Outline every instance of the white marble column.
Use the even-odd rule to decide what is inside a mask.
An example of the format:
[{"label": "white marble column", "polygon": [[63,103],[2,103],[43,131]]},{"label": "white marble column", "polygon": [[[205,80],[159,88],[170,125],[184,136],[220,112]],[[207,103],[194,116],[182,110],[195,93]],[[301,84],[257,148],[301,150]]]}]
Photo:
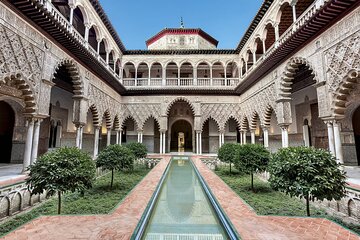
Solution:
[{"label": "white marble column", "polygon": [[162,145],[163,149],[163,154],[167,153],[166,152],[166,132],[163,132],[163,147]]},{"label": "white marble column", "polygon": [[223,133],[219,132],[219,148],[221,148],[222,144],[222,134]]},{"label": "white marble column", "polygon": [[269,147],[269,135],[268,128],[264,127],[263,129],[264,143],[264,147],[267,148]]},{"label": "white marble column", "polygon": [[310,147],[310,139],[309,130],[309,126],[307,125],[303,125],[303,136],[304,144],[306,147]]},{"label": "white marble column", "polygon": [[82,124],[80,131],[80,147],[78,148],[82,149],[83,145],[83,137],[84,127]]},{"label": "white marble column", "polygon": [[334,135],[333,125],[332,121],[328,121],[326,122],[328,133],[329,149],[329,151],[333,154],[331,155],[336,156],[335,148]]},{"label": "white marble column", "polygon": [[160,154],[163,154],[163,146],[162,148],[163,142],[163,132],[160,132]]},{"label": "white marble column", "polygon": [[143,143],[143,132],[141,132],[140,135],[140,143]]},{"label": "white marble column", "polygon": [[243,142],[243,132],[241,131],[239,131],[240,137],[240,143],[242,146]]},{"label": "white marble column", "polygon": [[116,143],[118,146],[119,142],[119,132],[120,131],[116,130]]},{"label": "white marble column", "polygon": [[340,125],[338,121],[334,121],[333,124],[334,135],[334,139],[335,147],[336,157],[339,163],[342,164],[344,163],[343,156],[342,144],[341,139],[340,129]]},{"label": "white marble column", "polygon": [[107,131],[107,145],[106,143],[107,146],[111,145],[111,128],[108,128]]},{"label": "white marble column", "polygon": [[199,153],[201,156],[202,152],[202,132],[199,132]]},{"label": "white marble column", "polygon": [[81,125],[77,124],[75,125],[76,127],[76,147],[79,148],[80,148],[80,141],[81,129]]},{"label": "white marble column", "polygon": [[198,156],[199,152],[199,132],[196,132],[196,153]]},{"label": "white marble column", "polygon": [[251,144],[255,144],[256,143],[255,130],[256,129],[253,129],[250,131],[251,135]]},{"label": "white marble column", "polygon": [[247,131],[243,131],[243,144],[247,144]]},{"label": "white marble column", "polygon": [[297,18],[296,13],[296,6],[297,0],[293,1],[295,0],[293,0],[290,5],[291,5],[292,8],[293,22],[296,22]]},{"label": "white marble column", "polygon": [[123,133],[121,129],[119,132],[119,145],[122,145],[122,133]]},{"label": "white marble column", "polygon": [[34,119],[29,119],[27,122],[27,133],[26,138],[25,149],[23,165],[23,172],[26,172],[28,166],[29,167],[31,163],[31,155],[33,142],[34,124]]},{"label": "white marble column", "polygon": [[94,160],[96,158],[98,154],[99,144],[99,140],[100,128],[99,126],[95,126],[94,129],[94,143],[93,156]]},{"label": "white marble column", "polygon": [[71,26],[73,23],[73,18],[75,7],[76,6],[70,6],[70,11],[69,22]]},{"label": "white marble column", "polygon": [[222,136],[222,146],[225,142],[225,135],[223,131]]},{"label": "white marble column", "polygon": [[35,163],[37,158],[38,152],[39,135],[40,133],[40,125],[42,121],[42,119],[39,119],[35,121],[34,126],[33,145],[32,148],[31,160],[31,164]]},{"label": "white marble column", "polygon": [[288,126],[284,125],[282,127],[281,125],[282,135],[282,147],[285,148],[289,146],[288,137]]}]

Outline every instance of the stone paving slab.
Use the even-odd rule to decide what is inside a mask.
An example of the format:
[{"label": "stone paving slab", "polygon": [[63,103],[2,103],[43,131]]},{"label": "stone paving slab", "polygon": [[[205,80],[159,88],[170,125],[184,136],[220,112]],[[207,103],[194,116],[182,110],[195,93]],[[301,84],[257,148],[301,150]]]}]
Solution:
[{"label": "stone paving slab", "polygon": [[10,240],[44,240],[89,239],[102,239],[107,240],[114,239],[130,239],[130,238],[138,223],[149,201],[152,196],[161,177],[170,159],[170,156],[165,156],[148,175],[144,178],[112,213],[108,215],[69,216],[42,216],[26,224],[2,238]]},{"label": "stone paving slab", "polygon": [[299,239],[306,240],[314,239],[339,240],[359,240],[360,237],[348,230],[340,226],[335,223],[323,218],[292,217],[272,216],[258,216],[253,209],[248,205],[229,187],[201,161],[199,156],[192,157],[196,166],[220,204],[240,235],[242,239],[247,240],[273,240],[271,239],[282,240],[288,239],[295,240]]}]

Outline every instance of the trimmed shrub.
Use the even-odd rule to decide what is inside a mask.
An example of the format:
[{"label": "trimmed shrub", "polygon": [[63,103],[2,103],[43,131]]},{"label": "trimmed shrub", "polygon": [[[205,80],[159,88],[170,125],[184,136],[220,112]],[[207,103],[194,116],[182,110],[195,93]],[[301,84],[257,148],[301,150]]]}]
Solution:
[{"label": "trimmed shrub", "polygon": [[234,164],[234,163],[236,159],[237,151],[239,144],[233,143],[226,143],[222,145],[218,151],[218,157],[222,162],[229,163],[230,169],[229,168],[231,174],[231,165]]},{"label": "trimmed shrub", "polygon": [[141,158],[145,158],[147,155],[147,149],[145,145],[141,143],[136,142],[132,142],[125,145],[128,149],[130,149],[137,159]]},{"label": "trimmed shrub", "polygon": [[281,149],[272,156],[269,167],[269,171],[271,175],[269,180],[271,185],[274,189],[296,197],[305,198],[306,202],[307,215],[310,216],[309,200],[312,199],[322,200],[326,199],[330,201],[331,199],[340,200],[345,194],[346,175],[344,171],[340,169],[340,165],[336,163],[336,159],[329,152],[322,149],[316,149],[312,147],[290,147]]},{"label": "trimmed shrub", "polygon": [[251,178],[251,188],[254,192],[253,175],[256,172],[261,172],[265,171],[268,165],[270,158],[270,154],[268,150],[262,145],[256,144],[246,144],[244,145],[239,145],[237,152],[237,156],[236,154],[237,159],[235,162],[235,167],[241,171],[245,173],[250,174]]},{"label": "trimmed shrub", "polygon": [[104,150],[102,150],[98,156],[96,161],[96,165],[97,167],[101,167],[106,170],[111,170],[111,175],[112,173],[110,187],[112,188],[113,185],[114,173],[115,170],[132,170],[135,158],[134,154],[131,151],[131,150],[126,147],[115,144],[116,145],[111,145],[107,146]]},{"label": "trimmed shrub", "polygon": [[82,192],[87,188],[91,188],[96,172],[95,163],[89,155],[74,147],[70,148],[64,147],[66,148],[60,148],[54,151],[45,154],[38,158],[38,159],[34,164],[29,167],[30,172],[27,181],[33,194],[42,194],[46,189],[48,196],[51,196],[58,192],[58,214],[61,214],[61,195],[65,192],[73,192],[77,191]]}]

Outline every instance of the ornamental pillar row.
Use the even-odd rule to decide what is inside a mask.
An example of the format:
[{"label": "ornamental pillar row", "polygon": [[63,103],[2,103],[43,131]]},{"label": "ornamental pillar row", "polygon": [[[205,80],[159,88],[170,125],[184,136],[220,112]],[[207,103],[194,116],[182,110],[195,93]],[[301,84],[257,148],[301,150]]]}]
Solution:
[{"label": "ornamental pillar row", "polygon": [[289,125],[282,125],[280,126],[282,133],[282,147],[285,148],[289,147],[288,129]]},{"label": "ornamental pillar row", "polygon": [[327,126],[328,138],[329,146],[329,150],[332,155],[336,157],[335,146],[334,138],[333,121],[327,121],[325,122]]},{"label": "ornamental pillar row", "polygon": [[39,133],[41,120],[33,118],[29,118],[26,123],[27,127],[27,132],[26,136],[25,149],[24,155],[23,168],[22,172],[26,172],[31,163],[34,162],[37,156],[38,150]]},{"label": "ornamental pillar row", "polygon": [[80,149],[82,149],[83,134],[83,130],[84,126],[85,125],[78,123],[75,124],[76,128],[76,147]]},{"label": "ornamental pillar row", "polygon": [[107,128],[107,144],[105,145],[109,146],[111,143],[111,128]]},{"label": "ornamental pillar row", "polygon": [[340,129],[341,128],[340,123],[336,120],[333,121],[334,138],[335,148],[336,158],[337,158],[339,163],[342,164],[344,164],[343,154],[342,145]]}]

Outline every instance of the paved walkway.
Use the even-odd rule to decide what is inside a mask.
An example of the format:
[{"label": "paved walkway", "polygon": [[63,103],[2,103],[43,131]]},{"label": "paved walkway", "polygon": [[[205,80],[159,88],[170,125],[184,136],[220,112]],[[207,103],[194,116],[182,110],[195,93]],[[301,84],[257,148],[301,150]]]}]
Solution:
[{"label": "paved walkway", "polygon": [[112,239],[123,240],[130,238],[138,223],[157,185],[168,163],[170,156],[166,156],[134,189],[124,200],[112,214],[106,215],[74,216],[44,216],[36,219],[24,225],[10,234],[6,235],[3,239],[14,240],[55,240],[78,239],[90,240],[95,239],[101,239],[108,240]]},{"label": "paved walkway", "polygon": [[205,164],[201,162],[200,157],[193,157],[195,164],[225,212],[232,222],[243,240],[253,240],[257,239],[268,240],[272,239],[280,240],[289,239],[293,240],[297,239],[308,240],[306,239],[346,240],[359,240],[360,237],[340,226],[326,219],[320,218],[281,217],[275,216],[260,216],[256,214],[252,208],[248,206],[245,202],[214,173],[207,168]]}]

